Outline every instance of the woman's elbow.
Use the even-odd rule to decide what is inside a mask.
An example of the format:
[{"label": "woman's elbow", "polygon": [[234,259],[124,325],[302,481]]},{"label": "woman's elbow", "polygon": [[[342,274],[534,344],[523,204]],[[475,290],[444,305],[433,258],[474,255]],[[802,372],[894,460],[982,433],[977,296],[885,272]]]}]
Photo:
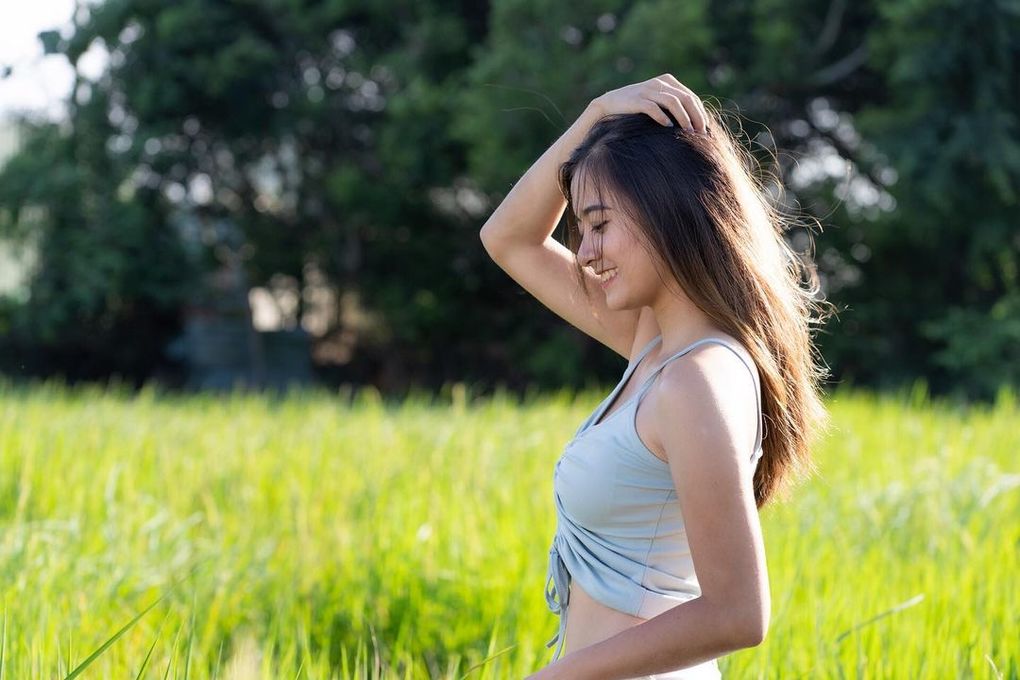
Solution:
[{"label": "woman's elbow", "polygon": [[731,636],[731,644],[737,649],[749,648],[760,645],[765,639],[769,625],[769,614],[767,610],[761,609],[752,609],[741,614],[733,619],[730,626]]},{"label": "woman's elbow", "polygon": [[714,617],[718,627],[720,647],[733,651],[758,646],[765,640],[770,622],[771,602],[767,591],[744,590],[728,597],[712,598]]},{"label": "woman's elbow", "polygon": [[763,626],[747,626],[743,635],[739,638],[740,644],[740,648],[748,648],[757,646],[764,642],[767,632],[767,625]]},{"label": "woman's elbow", "polygon": [[719,628],[721,646],[733,651],[758,646],[764,641],[769,627],[770,609],[766,598],[747,596],[717,601],[716,611]]}]

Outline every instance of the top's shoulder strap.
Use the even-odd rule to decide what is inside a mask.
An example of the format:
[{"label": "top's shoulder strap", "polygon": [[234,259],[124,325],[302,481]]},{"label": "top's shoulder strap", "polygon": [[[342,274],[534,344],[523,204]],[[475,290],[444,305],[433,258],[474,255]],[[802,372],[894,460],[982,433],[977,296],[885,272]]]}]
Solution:
[{"label": "top's shoulder strap", "polygon": [[762,440],[760,388],[755,371],[741,352],[737,351],[729,342],[716,338],[704,338],[695,342],[665,359],[659,366],[655,368],[645,381],[639,391],[643,393],[650,385],[661,370],[672,361],[688,353],[699,346],[711,342],[721,344],[735,354],[748,370],[755,388],[756,404],[759,412],[754,451],[758,450]]},{"label": "top's shoulder strap", "polygon": [[661,341],[662,336],[659,334],[650,340],[636,356],[631,361],[629,365],[631,366],[635,366],[640,363],[642,359],[646,356],[657,343]]}]

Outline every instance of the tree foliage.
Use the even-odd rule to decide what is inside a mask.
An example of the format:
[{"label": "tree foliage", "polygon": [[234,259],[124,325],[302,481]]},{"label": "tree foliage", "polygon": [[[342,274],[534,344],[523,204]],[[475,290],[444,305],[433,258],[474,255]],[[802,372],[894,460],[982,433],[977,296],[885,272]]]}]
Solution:
[{"label": "tree foliage", "polygon": [[[110,55],[108,69],[95,83],[79,77],[67,126],[31,126],[21,152],[0,173],[0,224],[5,235],[37,239],[42,255],[27,302],[6,301],[2,317],[25,348],[38,343],[95,358],[96,370],[149,371],[175,328],[187,287],[226,254],[241,257],[254,286],[285,273],[303,285],[309,265],[321,270],[337,293],[353,291],[382,324],[360,344],[361,358],[374,353],[412,380],[501,379],[511,383],[580,384],[594,371],[615,371],[612,357],[556,319],[487,260],[476,231],[512,184],[595,95],[668,70],[723,111],[768,175],[783,179],[786,201],[820,220],[814,251],[830,299],[845,310],[818,338],[835,379],[884,386],[925,375],[937,392],[957,387],[974,396],[988,396],[1004,381],[1016,382],[1019,241],[1015,217],[1020,170],[1017,123],[1020,17],[1014,4],[993,1],[721,2],[504,0],[496,3],[327,0],[108,0],[81,13],[70,39],[48,31],[45,46],[75,63],[88,49],[103,45]],[[244,237],[239,245],[208,236],[191,260],[168,225],[183,210],[203,221],[230,220]],[[119,358],[120,324],[148,328],[148,343],[129,343],[137,359]],[[800,229],[789,236],[799,250],[809,246]]]},{"label": "tree foliage", "polygon": [[[828,3],[759,1],[754,3],[590,3],[584,12],[535,0],[497,3],[488,46],[471,67],[470,105],[462,107],[457,129],[469,143],[471,172],[493,190],[507,185],[590,99],[604,90],[669,71],[723,110],[761,165],[762,175],[783,178],[788,202],[821,221],[813,249],[828,297],[844,310],[817,338],[836,379],[886,387],[924,376],[939,393],[957,388],[971,396],[991,396],[998,384],[1017,381],[1018,330],[1010,312],[1016,308],[1020,238],[1015,213],[1020,182],[1017,117],[1020,106],[1019,11],[1005,3],[912,2]],[[807,250],[806,234],[801,229],[789,234],[798,249]]]},{"label": "tree foliage", "polygon": [[193,269],[176,234],[168,227],[160,197],[151,190],[124,192],[133,166],[111,156],[104,147],[110,131],[104,101],[99,97],[78,108],[70,130],[54,123],[26,127],[20,152],[0,171],[0,233],[34,246],[36,257],[26,300],[4,299],[0,308],[2,332],[0,368],[21,375],[58,373],[70,378],[104,379],[112,372],[131,378],[146,377],[167,363],[162,356],[166,340],[180,328],[180,309],[193,278]]}]

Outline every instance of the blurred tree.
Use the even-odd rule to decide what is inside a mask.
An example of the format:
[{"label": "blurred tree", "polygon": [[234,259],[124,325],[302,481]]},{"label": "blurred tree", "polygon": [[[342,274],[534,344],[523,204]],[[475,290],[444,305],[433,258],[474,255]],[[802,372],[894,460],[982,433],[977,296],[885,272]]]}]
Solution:
[{"label": "blurred tree", "polygon": [[[98,80],[79,84],[109,120],[108,129],[84,128],[79,133],[109,157],[79,159],[95,177],[108,179],[110,192],[119,184],[101,168],[114,162],[133,169],[125,194],[142,189],[157,192],[164,223],[172,211],[187,211],[209,226],[226,217],[243,229],[244,244],[224,243],[214,228],[201,233],[205,268],[241,254],[253,285],[264,284],[277,273],[295,277],[302,291],[309,264],[324,272],[337,291],[358,290],[361,303],[384,321],[375,340],[408,371],[424,379],[451,375],[458,359],[450,356],[432,365],[433,347],[452,346],[462,334],[462,301],[478,286],[482,259],[474,223],[486,207],[466,196],[455,180],[463,166],[463,149],[444,134],[457,87],[457,75],[486,29],[486,4],[466,2],[345,2],[189,0],[171,4],[139,0],[112,0],[96,6],[80,5],[73,35],[65,40],[53,31],[42,36],[48,50],[66,55],[73,65],[89,50],[106,51],[109,65]],[[11,169],[31,163],[29,148]],[[70,125],[79,126],[77,108]]]},{"label": "blurred tree", "polygon": [[991,397],[1002,383],[1020,384],[1020,335],[1016,313],[1020,305],[1020,222],[1016,216],[1020,195],[1020,5],[995,1],[955,2],[944,0],[919,3],[878,2],[876,28],[868,35],[869,64],[883,75],[886,96],[867,102],[859,117],[859,133],[886,156],[898,180],[891,189],[897,209],[867,227],[863,240],[872,257],[861,269],[860,283],[844,295],[859,323],[860,347],[850,346],[853,338],[845,335],[838,351],[858,363],[858,372],[867,382],[880,382],[884,373],[927,375],[938,392],[955,387],[972,396]]},{"label": "blurred tree", "polygon": [[[1006,3],[941,1],[856,3],[761,0],[753,3],[589,2],[578,8],[536,0],[511,0],[495,4],[488,43],[473,64],[453,133],[469,142],[471,172],[498,203],[510,185],[591,99],[607,90],[669,71],[723,110],[761,165],[767,185],[771,173],[784,179],[785,203],[817,218],[824,229],[814,237],[814,251],[829,299],[845,310],[817,338],[836,379],[888,387],[926,375],[934,391],[960,390],[971,396],[991,396],[1002,382],[1020,383],[1017,371],[1018,331],[1009,309],[1016,309],[1020,234],[1015,217],[1020,164],[1018,44],[1020,12]],[[507,324],[530,305],[504,287],[485,288],[493,307],[506,310]],[[811,244],[802,226],[788,234],[795,248],[806,252]]]},{"label": "blurred tree", "polygon": [[0,170],[0,234],[19,242],[32,244],[37,256],[29,283],[27,300],[0,300],[0,370],[19,375],[60,374],[70,379],[103,379],[114,373],[138,383],[167,364],[162,357],[163,346],[180,328],[179,310],[193,272],[175,233],[166,224],[159,194],[144,188],[130,198],[123,192],[134,166],[108,154],[104,145],[112,131],[107,120],[102,93],[73,108],[72,125],[24,124],[21,150]]},{"label": "blurred tree", "polygon": [[[47,47],[76,63],[89,49],[108,52],[108,68],[94,83],[79,75],[68,133],[39,127],[1,177],[0,209],[6,233],[59,233],[33,284],[37,318],[71,318],[70,310],[107,308],[135,289],[160,301],[146,310],[172,309],[180,280],[225,258],[242,259],[253,286],[285,273],[303,285],[310,266],[324,273],[339,298],[351,291],[382,324],[359,348],[358,367],[371,355],[404,381],[507,377],[511,383],[578,384],[602,368],[615,375],[615,358],[554,318],[487,260],[476,231],[509,187],[591,99],[609,89],[669,71],[728,113],[740,112],[740,137],[764,167],[784,180],[784,202],[818,218],[825,230],[814,241],[829,299],[848,309],[818,338],[837,379],[884,386],[927,375],[935,392],[958,385],[973,395],[986,395],[1016,374],[1002,368],[1015,358],[1018,239],[1013,213],[1017,199],[1018,11],[1006,2],[944,0],[844,2],[723,2],[503,0],[493,4],[446,0],[234,0],[109,0],[99,5],[81,4],[73,36],[43,35]],[[192,269],[166,231],[170,213],[184,210],[206,225],[228,222],[242,230],[241,243],[229,243],[216,229],[204,229]],[[804,228],[789,233],[798,251],[810,247]],[[51,329],[49,337],[79,347],[83,339]],[[141,258],[130,249],[166,240]],[[104,273],[89,280],[93,259]],[[344,331],[341,320],[322,342]]]},{"label": "blurred tree", "polygon": [[461,169],[463,152],[445,133],[459,69],[469,60],[468,48],[485,34],[486,5],[467,2],[311,2],[303,0],[229,3],[201,0],[170,4],[136,0],[105,3],[81,26],[67,48],[73,60],[98,38],[115,55],[104,86],[123,104],[125,122],[138,121],[132,139],[156,150],[146,158],[159,185],[187,188],[180,203],[203,215],[232,217],[248,235],[250,280],[258,286],[277,273],[295,277],[303,291],[307,264],[315,264],[339,291],[358,291],[360,303],[384,322],[375,341],[407,371],[423,378],[451,375],[455,363],[429,367],[434,348],[453,345],[462,332],[462,302],[479,283],[471,268],[479,264],[474,235],[463,210],[442,211],[433,194],[453,185]]}]

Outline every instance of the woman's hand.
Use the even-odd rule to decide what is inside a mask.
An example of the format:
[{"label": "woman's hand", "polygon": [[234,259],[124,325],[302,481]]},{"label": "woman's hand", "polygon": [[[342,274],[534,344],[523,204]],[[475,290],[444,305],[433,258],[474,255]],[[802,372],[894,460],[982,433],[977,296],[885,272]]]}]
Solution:
[{"label": "woman's hand", "polygon": [[658,77],[610,91],[594,99],[592,103],[602,115],[629,113],[644,113],[665,126],[673,126],[663,109],[667,109],[684,129],[703,133],[707,131],[707,115],[700,99],[686,86],[681,83],[672,75],[667,73]]}]

